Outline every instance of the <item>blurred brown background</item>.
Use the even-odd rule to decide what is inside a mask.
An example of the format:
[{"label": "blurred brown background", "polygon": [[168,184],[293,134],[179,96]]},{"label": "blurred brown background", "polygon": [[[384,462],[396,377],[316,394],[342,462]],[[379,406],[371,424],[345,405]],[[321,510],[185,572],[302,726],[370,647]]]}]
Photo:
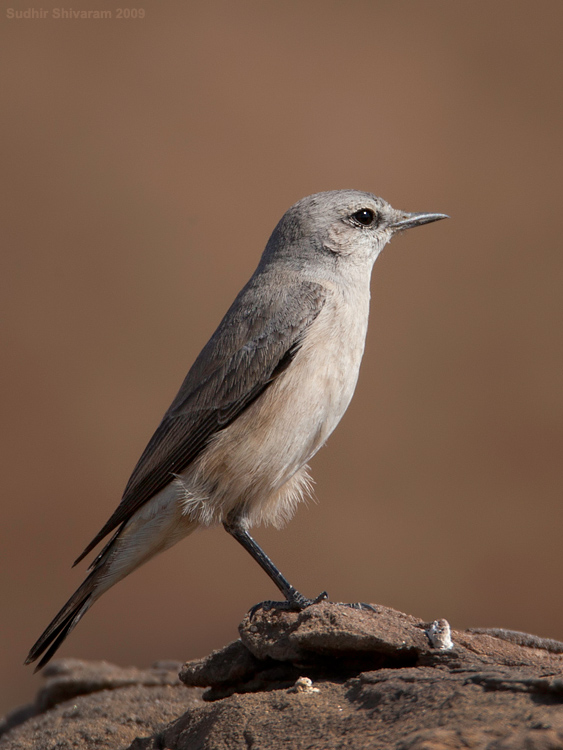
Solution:
[{"label": "blurred brown background", "polygon": [[[448,212],[452,220],[415,230],[394,241],[374,267],[371,326],[360,381],[350,409],[326,448],[312,461],[318,502],[302,508],[285,531],[257,530],[255,535],[292,583],[309,596],[327,588],[333,600],[380,602],[428,619],[447,617],[454,626],[503,626],[563,639],[561,572],[563,413],[563,255],[560,241],[562,185],[561,0],[545,0],[535,7],[513,0],[429,0],[200,2],[140,0],[144,20],[8,20],[5,9],[34,7],[19,0],[4,1],[0,20],[2,193],[2,342],[1,711],[28,700],[41,682],[21,665],[29,647],[83,577],[85,568],[70,570],[72,561],[113,511],[134,464],[190,365],[255,265],[272,228],[289,205],[310,192],[347,187],[376,191],[400,209]],[[59,654],[144,666],[159,658],[196,658],[236,637],[236,625],[250,606],[277,593],[263,572],[221,529],[195,535],[120,584],[93,607]],[[102,0],[74,0],[73,9],[114,9]]]}]

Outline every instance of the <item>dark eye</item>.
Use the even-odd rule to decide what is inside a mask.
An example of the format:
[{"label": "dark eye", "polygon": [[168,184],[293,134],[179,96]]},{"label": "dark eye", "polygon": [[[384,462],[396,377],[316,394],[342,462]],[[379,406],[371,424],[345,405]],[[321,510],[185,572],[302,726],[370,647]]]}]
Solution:
[{"label": "dark eye", "polygon": [[376,213],[371,209],[363,208],[353,214],[351,218],[363,226],[372,226],[376,223],[377,217]]}]

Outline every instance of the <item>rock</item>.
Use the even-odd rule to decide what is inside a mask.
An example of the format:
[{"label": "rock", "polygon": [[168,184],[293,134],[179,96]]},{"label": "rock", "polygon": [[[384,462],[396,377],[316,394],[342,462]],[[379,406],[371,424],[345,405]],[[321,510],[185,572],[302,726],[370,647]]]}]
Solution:
[{"label": "rock", "polygon": [[276,609],[259,609],[251,618],[248,614],[239,627],[240,639],[205,659],[186,663],[180,673],[180,678],[187,686],[210,687],[203,697],[210,701],[234,693],[288,687],[304,672],[315,679],[337,678],[342,679],[367,671],[389,668],[398,669],[423,665],[455,668],[485,666],[489,664],[510,666],[531,665],[562,671],[563,657],[546,650],[522,646],[482,632],[476,633],[453,631],[453,648],[442,649],[432,646],[432,625],[389,608],[378,606],[374,612],[323,602],[299,612]]},{"label": "rock", "polygon": [[430,645],[422,623],[414,618],[384,607],[378,607],[376,613],[323,602],[299,612],[293,612],[281,609],[258,609],[253,616],[247,615],[239,627],[240,640],[202,660],[186,663],[179,677],[187,686],[212,687],[203,697],[212,700],[237,692],[250,692],[291,686],[304,670],[314,678],[345,677],[370,669],[377,669],[388,665],[401,666],[415,665],[420,654],[429,650]]},{"label": "rock", "polygon": [[328,654],[333,655],[371,657],[403,661],[412,661],[418,651],[428,650],[429,643],[423,629],[424,625],[413,617],[382,606],[375,607],[371,610],[354,608],[322,601],[298,613],[273,609],[258,609],[252,618],[248,614],[240,627],[241,640],[258,659],[269,657],[283,661],[322,660]]},{"label": "rock", "polygon": [[475,632],[451,630],[445,619],[427,623],[385,607],[377,607],[375,612],[322,602],[297,613],[281,608],[260,608],[241,623],[239,640],[205,658],[181,667],[182,687],[170,666],[151,670],[123,670],[110,666],[65,661],[47,674],[48,681],[33,707],[35,715],[9,730],[0,741],[1,750],[27,748],[127,748],[134,750],[245,750],[251,748],[315,748],[326,750],[341,748],[412,750],[563,750],[563,645],[510,631]]},{"label": "rock", "polygon": [[10,714],[0,725],[0,749],[5,750],[61,750],[68,748],[84,750],[107,748],[125,748],[137,737],[152,734],[162,725],[170,722],[191,707],[202,703],[199,690],[187,690],[178,679],[179,664],[159,663],[150,669],[122,668],[103,662],[88,662],[72,659],[64,659],[49,664],[42,673],[46,680],[34,703]]}]

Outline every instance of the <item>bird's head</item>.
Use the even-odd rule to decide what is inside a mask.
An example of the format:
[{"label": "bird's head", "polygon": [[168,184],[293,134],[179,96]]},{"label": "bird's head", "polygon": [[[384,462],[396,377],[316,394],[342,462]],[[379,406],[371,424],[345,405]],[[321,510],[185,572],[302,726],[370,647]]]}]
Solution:
[{"label": "bird's head", "polygon": [[337,265],[371,266],[383,248],[395,234],[406,229],[446,218],[446,214],[432,213],[409,213],[395,209],[383,199],[367,192],[351,190],[339,190],[313,194],[297,202],[284,215],[276,227],[269,241],[263,259],[270,261],[279,258],[300,265],[304,262]]}]

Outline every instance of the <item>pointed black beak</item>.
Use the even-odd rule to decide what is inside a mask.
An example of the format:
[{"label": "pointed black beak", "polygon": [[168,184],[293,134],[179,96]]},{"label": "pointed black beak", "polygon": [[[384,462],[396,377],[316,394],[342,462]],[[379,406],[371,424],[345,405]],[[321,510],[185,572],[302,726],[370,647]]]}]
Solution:
[{"label": "pointed black beak", "polygon": [[439,213],[406,213],[401,213],[401,214],[399,219],[389,226],[396,232],[447,218],[451,218],[448,215]]}]

